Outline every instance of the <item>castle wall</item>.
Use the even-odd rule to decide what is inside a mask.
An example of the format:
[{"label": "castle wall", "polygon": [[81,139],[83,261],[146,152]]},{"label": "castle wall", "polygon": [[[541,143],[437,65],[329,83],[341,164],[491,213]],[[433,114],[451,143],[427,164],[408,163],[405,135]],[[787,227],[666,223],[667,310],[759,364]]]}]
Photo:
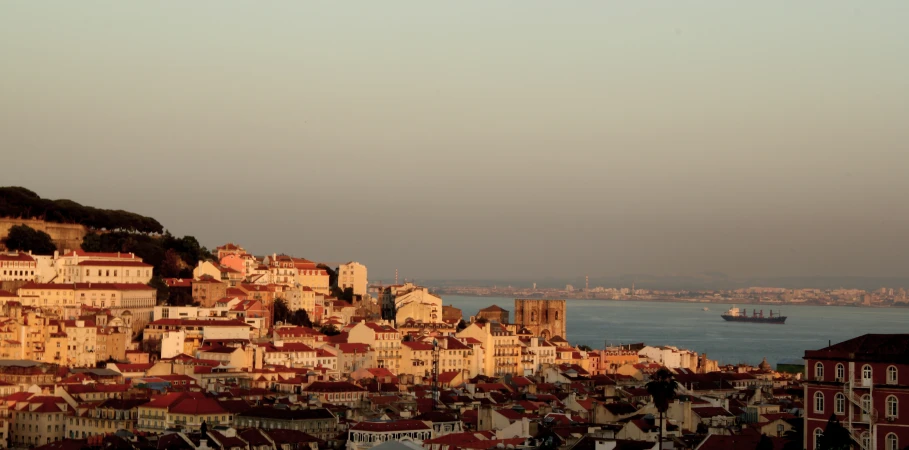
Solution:
[{"label": "castle wall", "polygon": [[541,336],[547,338],[558,336],[567,340],[566,313],[566,300],[515,299],[515,323],[520,327],[526,328],[535,336]]},{"label": "castle wall", "polygon": [[4,217],[0,219],[0,240],[5,239],[8,235],[9,231],[13,226],[20,225],[26,225],[36,230],[45,232],[51,237],[61,253],[65,250],[73,250],[81,248],[84,237],[88,231],[85,226],[78,224],[70,224],[46,222],[44,220],[32,219],[25,219]]}]

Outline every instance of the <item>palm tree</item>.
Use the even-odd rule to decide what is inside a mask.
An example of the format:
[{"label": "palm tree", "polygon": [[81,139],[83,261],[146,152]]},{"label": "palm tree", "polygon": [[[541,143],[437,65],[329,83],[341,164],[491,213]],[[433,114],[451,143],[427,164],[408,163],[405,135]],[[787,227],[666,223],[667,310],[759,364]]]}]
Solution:
[{"label": "palm tree", "polygon": [[671,371],[664,367],[660,369],[651,376],[651,381],[646,384],[646,389],[651,396],[656,409],[660,412],[659,435],[659,449],[662,450],[663,446],[662,438],[663,436],[663,415],[668,409],[669,405],[675,397],[678,386]]}]

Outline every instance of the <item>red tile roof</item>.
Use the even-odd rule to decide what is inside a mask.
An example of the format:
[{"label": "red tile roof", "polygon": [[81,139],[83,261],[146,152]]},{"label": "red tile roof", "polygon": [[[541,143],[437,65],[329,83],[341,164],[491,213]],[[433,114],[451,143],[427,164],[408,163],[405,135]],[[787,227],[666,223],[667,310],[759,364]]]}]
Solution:
[{"label": "red tile roof", "polygon": [[423,422],[418,420],[396,420],[398,421],[380,422],[360,422],[349,429],[355,431],[383,432],[400,431],[425,430],[430,430],[429,426]]},{"label": "red tile roof", "polygon": [[71,257],[75,256],[84,257],[107,258],[119,258],[132,259],[136,257],[133,253],[111,252],[90,252],[84,251],[80,249],[72,251],[63,255],[63,257]]},{"label": "red tile roof", "polygon": [[14,254],[0,253],[0,261],[24,261],[33,262],[36,260],[32,256],[26,253],[22,252],[17,252]]},{"label": "red tile roof", "polygon": [[[756,434],[730,435],[721,435],[711,434],[705,439],[698,448],[700,450],[719,450],[742,449],[751,449],[756,448],[762,436]],[[777,437],[770,437],[774,450],[782,450],[786,444],[786,439]]]},{"label": "red tile roof", "polygon": [[128,267],[138,267],[149,268],[153,267],[152,265],[137,261],[115,261],[93,260],[89,260],[87,261],[82,261],[77,264],[80,266],[105,266]]},{"label": "red tile roof", "polygon": [[197,415],[224,414],[227,412],[217,401],[211,398],[184,398],[173,405],[169,410],[169,412],[178,414]]},{"label": "red tile roof", "polygon": [[118,290],[122,291],[129,290],[153,290],[155,289],[145,284],[137,283],[73,283],[69,284],[59,283],[43,283],[29,282],[19,288],[21,289],[36,289],[59,290]]},{"label": "red tile roof", "polygon": [[189,326],[244,326],[242,327],[252,328],[252,326],[243,322],[236,320],[214,320],[192,319],[159,319],[149,323],[149,325]]},{"label": "red tile roof", "polygon": [[317,381],[302,389],[305,392],[322,392],[326,393],[347,392],[359,392],[366,391],[362,388],[349,382],[325,382]]}]

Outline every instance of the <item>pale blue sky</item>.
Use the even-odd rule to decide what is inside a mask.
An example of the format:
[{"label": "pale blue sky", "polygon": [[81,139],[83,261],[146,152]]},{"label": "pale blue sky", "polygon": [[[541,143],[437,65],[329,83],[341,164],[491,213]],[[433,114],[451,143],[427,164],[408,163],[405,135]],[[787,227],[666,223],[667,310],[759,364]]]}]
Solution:
[{"label": "pale blue sky", "polygon": [[0,147],[3,151],[2,185],[24,185],[49,198],[69,198],[94,206],[128,209],[155,217],[176,234],[194,234],[211,247],[232,239],[258,254],[282,251],[325,261],[359,260],[370,266],[372,279],[392,277],[394,269],[417,278],[527,277],[718,271],[736,275],[905,275],[909,262],[909,210],[909,2],[819,2],[573,2],[198,2],[3,2],[0,6]]}]

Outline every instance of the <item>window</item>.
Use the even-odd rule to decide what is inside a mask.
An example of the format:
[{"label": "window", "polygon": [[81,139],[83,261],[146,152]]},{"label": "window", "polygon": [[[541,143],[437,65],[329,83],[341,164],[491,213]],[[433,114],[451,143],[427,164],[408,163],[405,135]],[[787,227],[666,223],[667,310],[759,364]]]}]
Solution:
[{"label": "window", "polygon": [[820,448],[820,442],[822,435],[823,437],[823,433],[822,429],[818,428],[814,431],[815,448],[818,449]]},{"label": "window", "polygon": [[887,370],[887,384],[898,384],[898,372],[896,367],[894,366],[889,366]]},{"label": "window", "polygon": [[863,421],[867,421],[871,411],[872,407],[872,401],[870,395],[866,394],[861,397],[860,407],[861,406],[863,418]]},{"label": "window", "polygon": [[863,432],[861,436],[861,444],[862,448],[866,449],[870,449],[871,447],[871,438],[868,432]]},{"label": "window", "polygon": [[815,380],[820,381],[824,380],[823,379],[824,373],[824,367],[822,363],[821,362],[817,362],[815,366]]},{"label": "window", "polygon": [[885,450],[899,450],[898,438],[893,432],[887,435],[885,443]]},{"label": "window", "polygon": [[862,368],[862,380],[863,384],[870,384],[872,379],[872,367],[869,365],[864,365]]},{"label": "window", "polygon": [[843,393],[837,393],[835,397],[835,401],[834,410],[835,413],[840,415],[845,414],[845,407],[846,399]]},{"label": "window", "polygon": [[887,397],[886,402],[886,418],[896,418],[898,415],[898,399],[892,395]]},{"label": "window", "polygon": [[814,396],[815,402],[815,412],[818,413],[823,413],[824,411],[824,396],[822,392],[816,392]]},{"label": "window", "polygon": [[836,373],[835,375],[837,380],[842,381],[844,381],[845,377],[845,368],[843,364],[837,364],[836,367]]}]

